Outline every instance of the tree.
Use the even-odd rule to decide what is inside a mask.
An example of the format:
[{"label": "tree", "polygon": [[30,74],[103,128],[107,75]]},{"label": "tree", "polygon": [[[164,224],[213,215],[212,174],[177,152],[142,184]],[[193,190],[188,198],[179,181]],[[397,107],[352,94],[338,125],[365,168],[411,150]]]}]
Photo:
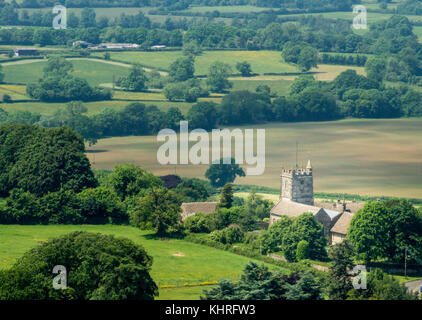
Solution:
[{"label": "tree", "polygon": [[232,88],[232,83],[228,79],[232,71],[230,65],[217,61],[210,66],[207,80],[207,84],[212,92],[224,92],[224,90]]},{"label": "tree", "polygon": [[[112,235],[107,235],[84,232],[73,232],[50,240],[26,252],[23,257],[18,260],[11,269],[0,271],[0,300],[153,300],[158,294],[158,289],[149,273],[151,269],[152,259],[142,247],[125,238],[116,238]],[[67,288],[60,290],[53,289],[52,276],[53,268],[58,265],[66,266]]]},{"label": "tree", "polygon": [[233,200],[233,194],[232,187],[230,183],[226,183],[228,184],[225,184],[222,190],[221,196],[219,204],[219,207],[223,208],[227,208],[227,209],[231,208]]},{"label": "tree", "polygon": [[151,188],[145,196],[139,198],[135,208],[131,216],[131,222],[136,226],[147,229],[152,228],[158,236],[164,236],[164,235],[180,233],[183,227],[181,214],[180,199],[174,192],[164,188]]},{"label": "tree", "polygon": [[48,59],[47,65],[43,69],[45,77],[49,75],[54,76],[58,76],[63,77],[67,75],[72,71],[73,71],[73,64],[69,61],[62,57],[58,56],[53,56]]},{"label": "tree", "polygon": [[171,64],[169,70],[169,74],[173,79],[175,81],[180,82],[185,81],[189,79],[194,77],[195,68],[194,67],[194,63],[195,61],[192,55],[187,57],[183,57],[178,59]]},{"label": "tree", "polygon": [[226,280],[221,280],[216,287],[203,291],[204,296],[201,296],[201,300],[320,300],[322,297],[321,286],[315,277],[310,273],[293,273],[288,276],[280,274],[280,271],[272,272],[264,265],[259,265],[253,262],[249,262],[246,266],[238,282],[234,282]]},{"label": "tree", "polygon": [[252,71],[250,63],[246,61],[244,61],[236,64],[236,69],[241,73],[243,77],[248,77],[252,76]]},{"label": "tree", "polygon": [[196,104],[192,106],[189,110],[187,114],[187,118],[191,127],[199,129],[200,128],[209,131],[215,128],[217,123],[218,117],[216,106],[217,106],[214,102],[204,101]]},{"label": "tree", "polygon": [[296,260],[299,261],[306,259],[309,257],[309,244],[306,240],[302,240],[298,243],[296,251]]},{"label": "tree", "polygon": [[346,300],[348,292],[352,289],[351,275],[349,272],[353,267],[353,257],[355,253],[353,247],[347,238],[344,241],[333,246],[329,249],[328,254],[332,264],[329,270],[328,277],[328,294],[330,299],[335,300]]},{"label": "tree", "polygon": [[219,160],[219,163],[212,164],[205,173],[205,177],[210,180],[212,187],[223,187],[225,184],[234,182],[237,176],[243,177],[245,174],[244,170],[237,164],[233,158],[231,160],[231,164],[226,164],[222,163],[223,158]]},{"label": "tree", "polygon": [[386,63],[385,59],[377,57],[370,57],[367,61],[365,65],[365,69],[368,79],[378,82],[382,82],[385,76],[386,70]]},{"label": "tree", "polygon": [[86,7],[82,9],[81,14],[80,25],[82,28],[95,27],[96,25],[96,14],[94,9],[87,7]]},{"label": "tree", "polygon": [[400,282],[392,276],[384,272],[380,269],[376,269],[368,273],[367,280],[367,286],[366,290],[360,290],[352,289],[349,291],[347,299],[350,300],[418,300],[418,294],[410,292],[408,290],[404,284],[400,284]]},{"label": "tree", "polygon": [[386,252],[388,244],[392,241],[390,237],[389,227],[392,222],[387,208],[383,202],[367,202],[364,207],[357,212],[353,217],[351,222],[347,236],[355,247],[358,254],[367,262],[386,257]]},{"label": "tree", "polygon": [[138,91],[136,92],[142,91],[146,89],[146,83],[148,79],[144,70],[141,66],[137,65],[134,65],[131,70],[128,76],[127,77],[123,77],[120,81],[120,86],[121,86],[127,90],[134,91]]},{"label": "tree", "polygon": [[119,165],[114,167],[113,173],[108,176],[106,184],[111,187],[122,200],[132,196],[138,196],[142,192],[146,192],[146,190],[153,187],[158,188],[162,186],[162,180],[151,173],[140,167],[132,164],[125,164],[123,165]]},{"label": "tree", "polygon": [[[35,126],[9,124],[0,126],[0,136],[3,142],[0,146],[0,154],[2,154],[2,163],[0,174],[0,193],[6,194],[15,187],[28,191],[39,196],[62,189],[79,192],[86,188],[95,187],[97,183],[91,170],[89,161],[85,154],[85,147],[83,139],[69,128],[42,128]],[[19,142],[14,139],[25,139]],[[9,144],[14,145],[11,149]]]},{"label": "tree", "polygon": [[298,64],[302,71],[308,71],[313,67],[317,67],[318,57],[318,52],[315,48],[308,46],[307,46],[302,49],[301,48],[300,54],[298,58],[297,64]]}]

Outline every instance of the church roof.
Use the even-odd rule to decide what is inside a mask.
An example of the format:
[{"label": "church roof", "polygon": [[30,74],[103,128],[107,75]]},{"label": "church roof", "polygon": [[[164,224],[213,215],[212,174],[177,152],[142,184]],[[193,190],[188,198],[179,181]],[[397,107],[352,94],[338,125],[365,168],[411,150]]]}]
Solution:
[{"label": "church roof", "polygon": [[271,211],[271,214],[280,215],[285,215],[291,217],[296,217],[306,212],[309,212],[315,215],[316,214],[321,210],[321,208],[296,202],[290,200],[282,199],[277,204]]},{"label": "church roof", "polygon": [[304,204],[285,199],[281,199],[277,204],[271,211],[271,214],[278,215],[278,216],[285,215],[289,217],[295,217],[299,216],[304,213],[309,212],[315,216],[319,213],[324,213],[332,220],[339,216],[341,213],[337,211],[333,210],[329,210],[324,208]]},{"label": "church roof", "polygon": [[352,214],[348,212],[344,212],[337,222],[336,222],[331,230],[330,229],[331,232],[346,235],[347,233],[347,231],[353,217],[353,214]]}]

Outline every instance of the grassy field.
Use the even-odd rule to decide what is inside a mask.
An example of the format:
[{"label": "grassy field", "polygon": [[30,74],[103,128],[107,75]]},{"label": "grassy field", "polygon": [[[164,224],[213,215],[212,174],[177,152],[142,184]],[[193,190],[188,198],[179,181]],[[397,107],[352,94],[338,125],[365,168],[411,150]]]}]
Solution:
[{"label": "grassy field", "polygon": [[[295,66],[285,63],[282,58],[280,52],[274,51],[207,51],[196,58],[195,69],[197,75],[207,75],[210,65],[216,61],[221,61],[229,64],[233,68],[233,72],[237,73],[235,66],[237,62],[247,61],[251,64],[253,72],[260,74],[267,73],[295,73],[299,71]],[[159,52],[111,52],[111,58],[131,63],[139,63],[154,68],[164,70],[168,70],[171,63],[178,58],[183,56],[182,51],[163,51]]]},{"label": "grassy field", "polygon": [[[315,175],[314,184],[315,192],[345,193],[375,196],[379,195],[422,198],[422,125],[422,118],[406,119],[346,120],[330,122],[290,123],[274,123],[255,127],[266,129],[266,170],[262,176],[250,176],[237,179],[235,183],[258,185],[278,188],[281,165],[288,167],[294,166],[296,141],[299,143],[299,164],[306,164],[308,158],[312,159]],[[117,164],[129,162],[141,165],[160,175],[170,174],[176,171],[180,176],[195,177],[203,177],[208,166],[178,165],[175,169],[174,165],[162,166],[157,162],[156,155],[159,145],[154,136],[136,137],[113,138],[101,140],[92,149],[98,152],[88,154],[94,168],[111,169]]]},{"label": "grassy field", "polygon": [[[146,250],[154,259],[151,275],[158,286],[176,286],[171,288],[160,288],[160,299],[197,299],[205,287],[197,285],[204,282],[216,282],[222,279],[238,279],[245,265],[250,259],[224,251],[180,240],[157,240],[150,237],[151,233],[131,227],[106,225],[97,226],[79,225],[21,226],[14,225],[10,226],[0,225],[0,268],[8,268],[25,252],[31,248],[36,246],[39,242],[71,232],[80,230],[108,234],[113,234],[120,237],[125,237],[143,245]],[[189,288],[186,284],[195,285]],[[270,266],[271,270],[276,267]]]},{"label": "grassy field", "polygon": [[[69,59],[72,61],[74,68],[73,75],[87,80],[92,85],[97,85],[108,82],[112,83],[113,76],[116,78],[127,75],[129,71],[128,67],[114,64],[99,60],[87,59]],[[9,83],[26,83],[36,82],[43,74],[43,69],[46,65],[46,60],[24,60],[18,62],[4,63],[3,68],[5,76],[4,82]]]}]

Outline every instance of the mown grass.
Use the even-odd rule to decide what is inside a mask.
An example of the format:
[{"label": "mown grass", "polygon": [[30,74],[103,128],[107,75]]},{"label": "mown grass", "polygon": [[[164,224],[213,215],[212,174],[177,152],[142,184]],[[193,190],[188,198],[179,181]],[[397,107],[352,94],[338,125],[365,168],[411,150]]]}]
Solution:
[{"label": "mown grass", "polygon": [[[264,125],[246,126],[240,129],[261,128],[266,130],[266,168],[263,175],[238,178],[235,183],[279,188],[280,184],[279,178],[281,167],[291,167],[295,165],[296,140],[299,144],[299,165],[306,165],[307,159],[311,159],[314,167],[314,184],[315,192],[326,192],[339,194],[346,193],[373,196],[391,196],[411,198],[422,198],[422,172],[421,168],[422,148],[422,118],[387,119],[361,120],[356,119],[326,122],[290,123],[272,123]],[[208,165],[160,165],[157,161],[156,156],[159,145],[153,135],[148,137],[125,137],[100,140],[92,149],[103,151],[95,154],[95,168],[111,169],[118,163],[133,162],[148,168],[158,175],[172,174],[176,171],[180,176],[195,177],[203,177]],[[87,155],[93,162],[93,154]]]},{"label": "mown grass", "polygon": [[[177,286],[173,288],[159,289],[164,292],[160,299],[198,299],[199,295],[204,287],[195,286],[187,288],[187,285],[197,285],[203,283],[215,283],[221,279],[237,280],[242,272],[243,268],[251,259],[228,252],[180,240],[170,239],[162,240],[152,237],[152,233],[127,226],[97,225],[62,225],[34,226],[0,225],[0,268],[8,268],[29,249],[35,247],[42,241],[74,231],[88,231],[114,235],[128,238],[139,244],[143,245],[146,250],[154,259],[151,274],[158,286]],[[274,265],[269,265],[270,269],[276,269]]]},{"label": "mown grass", "polygon": [[[128,67],[124,67],[90,59],[83,60],[80,59],[71,61],[74,67],[73,75],[87,80],[90,85],[98,85],[104,83],[112,83],[114,76],[115,80],[119,77],[127,75],[129,71]],[[39,81],[37,80],[43,76],[43,70],[47,62],[44,60],[37,60],[29,63],[15,64],[5,64],[3,68],[5,76],[4,81],[6,83],[22,83],[26,84]]]}]

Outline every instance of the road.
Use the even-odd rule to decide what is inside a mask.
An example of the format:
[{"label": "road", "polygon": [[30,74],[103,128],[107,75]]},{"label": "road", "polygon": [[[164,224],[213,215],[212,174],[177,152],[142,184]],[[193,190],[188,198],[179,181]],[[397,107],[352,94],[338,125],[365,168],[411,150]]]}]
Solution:
[{"label": "road", "polygon": [[405,285],[408,289],[409,290],[415,292],[420,292],[420,288],[422,284],[422,279],[418,279],[420,280],[416,280],[409,282],[405,283]]}]

